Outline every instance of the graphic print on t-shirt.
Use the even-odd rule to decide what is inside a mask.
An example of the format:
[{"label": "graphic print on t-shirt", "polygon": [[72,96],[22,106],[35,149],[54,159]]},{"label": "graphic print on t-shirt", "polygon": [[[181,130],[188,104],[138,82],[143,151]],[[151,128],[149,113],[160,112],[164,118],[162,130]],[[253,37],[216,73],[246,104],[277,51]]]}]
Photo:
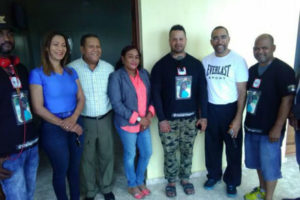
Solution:
[{"label": "graphic print on t-shirt", "polygon": [[192,83],[192,76],[177,76],[175,77],[176,93],[176,100],[181,100],[190,99],[192,94],[191,95]]},{"label": "graphic print on t-shirt", "polygon": [[206,75],[208,78],[209,79],[222,79],[220,80],[227,78],[229,75],[231,65],[219,66],[215,66],[208,64],[207,71],[206,70]]},{"label": "graphic print on t-shirt", "polygon": [[[28,92],[24,91],[21,91],[18,95],[15,91],[12,95],[11,100],[12,98],[12,103],[15,113],[15,114],[17,125],[23,125],[25,119],[25,122],[28,122],[32,120],[32,115],[29,104],[28,99]],[[22,114],[22,110],[24,114],[24,119],[23,121]]]},{"label": "graphic print on t-shirt", "polygon": [[247,93],[247,113],[249,113],[255,115],[257,106],[258,105],[261,94],[261,91],[253,90],[248,90]]}]

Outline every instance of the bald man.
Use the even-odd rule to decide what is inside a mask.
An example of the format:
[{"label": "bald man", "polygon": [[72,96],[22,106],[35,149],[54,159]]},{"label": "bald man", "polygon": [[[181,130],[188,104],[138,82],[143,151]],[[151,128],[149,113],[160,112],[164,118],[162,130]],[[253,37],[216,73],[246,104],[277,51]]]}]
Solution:
[{"label": "bald man", "polygon": [[256,38],[253,50],[254,56],[258,62],[249,69],[249,80],[247,86],[247,112],[245,122],[245,163],[247,168],[256,169],[258,176],[260,185],[251,192],[244,195],[244,200],[250,200],[261,199],[272,200],[276,184],[278,179],[282,177],[281,172],[281,146],[284,135],[286,120],[291,107],[295,91],[295,74],[292,68],[284,62],[273,56],[275,49],[274,40],[272,36],[268,34],[262,34]]}]

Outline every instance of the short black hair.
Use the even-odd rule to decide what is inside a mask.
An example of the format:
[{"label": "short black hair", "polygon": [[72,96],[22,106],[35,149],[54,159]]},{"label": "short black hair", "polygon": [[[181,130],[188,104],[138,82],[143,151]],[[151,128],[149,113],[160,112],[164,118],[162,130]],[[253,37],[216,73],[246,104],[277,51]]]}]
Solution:
[{"label": "short black hair", "polygon": [[[142,56],[140,51],[137,46],[133,45],[128,45],[124,47],[121,52],[121,55],[120,59],[117,62],[115,68],[115,70],[117,70],[123,67],[124,65],[122,61],[122,58],[121,57],[124,57],[125,57],[127,52],[131,50],[136,49],[141,60],[141,55]],[[141,61],[140,59],[140,63],[137,68],[139,69],[137,70],[139,70],[143,68],[141,64]]]},{"label": "short black hair", "polygon": [[184,27],[182,25],[176,24],[178,25],[173,25],[170,30],[169,32],[169,36],[170,36],[172,31],[183,31],[185,36],[186,36],[186,33]]},{"label": "short black hair", "polygon": [[93,37],[98,39],[100,42],[99,36],[95,34],[91,33],[90,33],[83,35],[81,38],[80,42],[80,46],[84,46],[87,38]]},{"label": "short black hair", "polygon": [[214,28],[211,33],[211,38],[213,33],[213,32],[218,29],[224,29],[229,37],[229,33],[227,29],[228,28],[226,28],[223,26],[218,26]]}]

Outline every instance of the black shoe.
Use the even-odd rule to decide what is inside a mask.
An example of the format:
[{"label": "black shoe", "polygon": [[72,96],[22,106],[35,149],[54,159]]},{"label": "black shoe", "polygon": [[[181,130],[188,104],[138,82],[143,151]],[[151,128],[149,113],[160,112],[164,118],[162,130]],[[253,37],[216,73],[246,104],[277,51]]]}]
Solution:
[{"label": "black shoe", "polygon": [[203,187],[207,190],[212,190],[214,188],[215,184],[216,184],[220,181],[218,180],[217,180],[209,178],[206,182],[205,182]]},{"label": "black shoe", "polygon": [[226,187],[227,192],[227,196],[232,198],[236,197],[237,193],[236,186],[232,185],[227,185],[227,189]]},{"label": "black shoe", "polygon": [[104,199],[107,200],[115,200],[115,197],[113,193],[111,192],[103,194],[104,195]]},{"label": "black shoe", "polygon": [[87,197],[83,200],[94,200],[94,197]]}]

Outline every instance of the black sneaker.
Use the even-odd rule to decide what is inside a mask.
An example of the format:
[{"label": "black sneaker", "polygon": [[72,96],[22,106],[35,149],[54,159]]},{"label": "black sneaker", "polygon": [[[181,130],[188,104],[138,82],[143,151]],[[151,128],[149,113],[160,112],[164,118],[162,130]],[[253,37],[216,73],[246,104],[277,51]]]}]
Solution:
[{"label": "black sneaker", "polygon": [[232,198],[236,197],[237,193],[236,186],[232,185],[227,185],[227,190],[226,188],[227,192],[227,196]]},{"label": "black sneaker", "polygon": [[111,192],[103,194],[104,195],[104,199],[107,200],[115,200],[115,197],[113,193]]},{"label": "black sneaker", "polygon": [[205,181],[203,188],[204,186],[204,189],[208,190],[212,190],[214,188],[215,184],[216,184],[220,181],[218,180],[217,180],[209,178],[206,182]]}]

